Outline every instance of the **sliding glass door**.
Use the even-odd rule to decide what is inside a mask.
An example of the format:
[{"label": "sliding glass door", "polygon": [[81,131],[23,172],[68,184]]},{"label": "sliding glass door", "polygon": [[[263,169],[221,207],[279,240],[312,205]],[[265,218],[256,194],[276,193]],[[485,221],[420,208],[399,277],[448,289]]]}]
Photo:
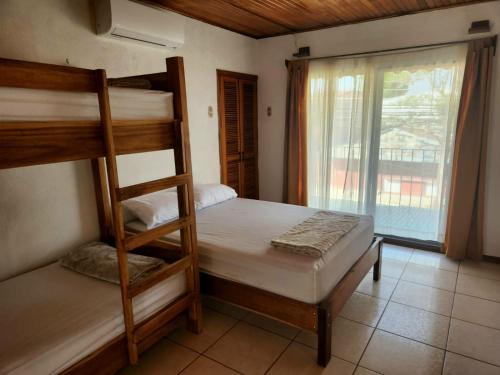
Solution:
[{"label": "sliding glass door", "polygon": [[453,151],[453,144],[463,71],[465,48],[458,46],[395,55],[352,59],[313,61],[310,67],[308,110],[308,179],[309,205],[313,207],[374,215],[376,233],[427,240],[442,241],[446,222],[446,208]]},{"label": "sliding glass door", "polygon": [[411,70],[393,69],[380,72],[381,77],[379,115],[376,119],[379,149],[374,151],[373,157],[378,157],[376,184],[375,213],[377,232],[406,237],[442,241],[445,227],[446,209],[452,158],[454,136],[461,81],[458,75],[461,71],[453,65],[426,65]]}]

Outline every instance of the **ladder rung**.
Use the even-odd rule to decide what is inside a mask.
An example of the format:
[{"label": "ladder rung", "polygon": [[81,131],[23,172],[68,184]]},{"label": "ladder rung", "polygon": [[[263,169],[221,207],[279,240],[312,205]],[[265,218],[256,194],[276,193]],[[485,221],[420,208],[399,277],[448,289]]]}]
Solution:
[{"label": "ladder rung", "polygon": [[188,307],[193,302],[195,295],[192,291],[191,293],[182,296],[166,307],[161,310],[150,318],[137,326],[134,331],[134,341],[136,344],[142,341],[155,331],[159,327],[165,323],[169,321]]},{"label": "ladder rung", "polygon": [[183,248],[179,242],[173,242],[177,240],[173,239],[172,238],[172,242],[171,242],[159,239],[161,240],[154,240],[147,244],[147,246],[150,246],[154,248],[158,248],[175,253],[182,253],[183,249]]},{"label": "ladder rung", "polygon": [[191,266],[192,262],[192,255],[187,255],[179,260],[171,264],[167,264],[161,267],[161,268],[145,278],[134,283],[129,286],[127,294],[129,298],[132,298],[143,292],[158,283],[182,271]]},{"label": "ladder rung", "polygon": [[133,250],[154,240],[181,229],[193,223],[193,219],[191,215],[183,218],[167,223],[147,231],[141,232],[132,236],[125,238],[124,242],[124,246],[127,251]]},{"label": "ladder rung", "polygon": [[[169,263],[175,262],[176,261],[183,257],[186,253],[185,249],[178,243],[171,243],[164,240],[153,240],[147,244],[142,246],[138,249],[134,250],[134,253],[141,255],[160,258],[164,260]],[[132,232],[126,231],[125,234],[128,235],[132,235],[138,232]]]},{"label": "ladder rung", "polygon": [[182,174],[178,175],[138,184],[116,189],[117,197],[118,201],[122,201],[139,196],[170,188],[189,183],[190,175],[188,174]]}]

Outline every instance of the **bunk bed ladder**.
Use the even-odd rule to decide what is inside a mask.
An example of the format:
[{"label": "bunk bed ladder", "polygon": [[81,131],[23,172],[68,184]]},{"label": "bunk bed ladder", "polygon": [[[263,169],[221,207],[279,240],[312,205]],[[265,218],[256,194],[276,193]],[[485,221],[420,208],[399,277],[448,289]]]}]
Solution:
[{"label": "bunk bed ladder", "polygon": [[[161,323],[167,322],[182,312],[187,310],[190,329],[198,333],[201,329],[201,307],[199,297],[199,278],[197,270],[196,237],[192,178],[187,124],[182,115],[187,116],[185,104],[185,94],[183,70],[179,73],[182,79],[181,92],[174,93],[174,109],[176,120],[163,122],[165,126],[173,126],[175,143],[173,144],[176,175],[158,180],[120,188],[118,176],[113,128],[108,91],[108,81],[104,70],[97,70],[98,97],[101,119],[104,131],[106,163],[115,243],[118,259],[123,308],[130,363],[137,364],[140,346],[147,342],[149,337],[160,334],[154,330]],[[150,230],[132,234],[125,231],[121,202],[127,199],[176,186],[178,195],[179,218]],[[129,283],[127,256],[128,252],[156,241],[161,237],[180,229],[181,240],[180,247],[182,257],[171,264],[167,264],[151,275],[132,284]],[[132,298],[181,271],[185,271],[187,283],[187,292],[145,321],[135,325]],[[175,98],[176,94],[183,94],[182,98]],[[101,168],[105,167],[101,159]],[[178,75],[171,79],[179,79]],[[182,59],[176,62],[182,64]]]}]

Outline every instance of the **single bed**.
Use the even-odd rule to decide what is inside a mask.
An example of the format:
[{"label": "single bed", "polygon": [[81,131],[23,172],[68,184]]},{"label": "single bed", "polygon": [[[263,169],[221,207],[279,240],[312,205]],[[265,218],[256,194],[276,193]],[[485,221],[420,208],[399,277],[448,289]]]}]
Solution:
[{"label": "single bed", "polygon": [[[318,333],[318,364],[326,367],[331,355],[331,330],[332,322],[354,290],[372,267],[374,280],[380,279],[382,239],[374,237],[373,217],[360,214],[360,222],[336,243],[328,253],[320,258],[294,254],[275,248],[270,244],[271,240],[314,214],[318,210],[306,207],[248,199],[235,198],[197,211],[196,217],[198,240],[199,266],[201,273],[201,290],[206,294],[313,332]],[[127,228],[132,232],[143,232],[147,227],[138,219],[127,223]],[[173,233],[163,238],[167,242],[178,243],[178,233]]]},{"label": "single bed", "polygon": [[[0,283],[0,330],[2,339],[0,341],[0,374],[45,374],[62,372],[113,340],[124,334],[125,330],[119,286],[89,277],[64,268],[57,263],[49,265],[21,275]],[[134,299],[135,322],[138,323],[151,316],[186,292],[186,278],[182,272],[156,285]]]}]

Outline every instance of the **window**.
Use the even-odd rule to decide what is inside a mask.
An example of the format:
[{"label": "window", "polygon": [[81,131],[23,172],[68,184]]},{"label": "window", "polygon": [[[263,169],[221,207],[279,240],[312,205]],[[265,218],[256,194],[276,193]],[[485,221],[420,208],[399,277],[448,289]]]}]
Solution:
[{"label": "window", "polygon": [[362,58],[317,60],[310,63],[308,108],[308,203],[313,207],[375,215],[375,232],[425,240],[443,241],[454,138],[466,50],[465,46],[460,45],[404,53]]}]

